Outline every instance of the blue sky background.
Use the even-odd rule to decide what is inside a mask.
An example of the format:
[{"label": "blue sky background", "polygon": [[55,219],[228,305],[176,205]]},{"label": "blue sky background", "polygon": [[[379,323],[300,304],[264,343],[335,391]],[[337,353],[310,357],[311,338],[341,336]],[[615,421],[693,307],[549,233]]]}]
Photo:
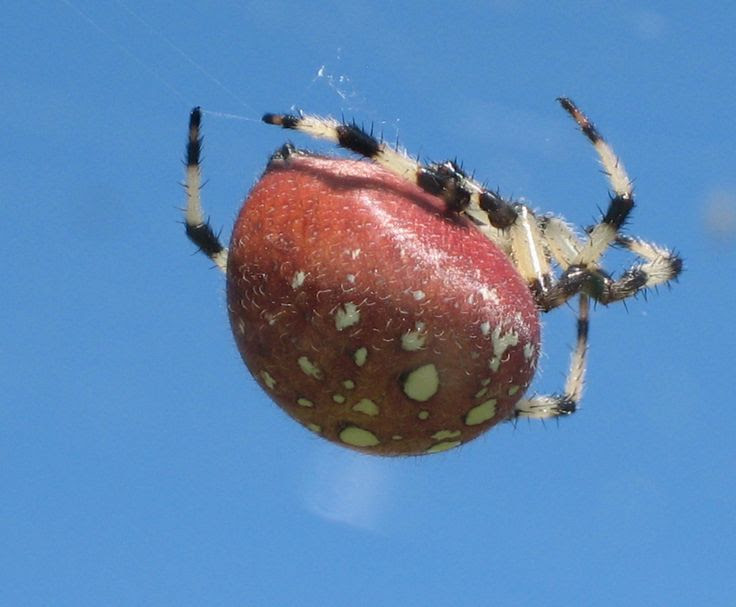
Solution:
[{"label": "blue sky background", "polygon": [[[449,3],[289,2],[51,1],[8,3],[0,27],[2,136],[0,241],[4,249],[0,325],[0,602],[4,605],[645,605],[733,605],[736,595],[736,426],[733,365],[736,256],[736,9],[725,2],[523,2]],[[187,113],[195,103],[205,107],[205,207],[226,236],[243,197],[285,134],[257,122],[261,112],[300,109],[368,121],[426,159],[459,158],[491,185],[585,226],[608,196],[592,150],[554,100],[568,94],[595,120],[635,177],[639,202],[629,231],[680,250],[688,270],[671,291],[593,313],[589,382],[582,412],[560,423],[505,425],[460,450],[421,459],[387,460],[358,455],[323,442],[288,420],[261,392],[240,362],[227,325],[222,279],[184,238],[179,212]],[[565,308],[547,317],[540,391],[562,385],[575,316]],[[297,144],[325,149],[297,136]]]}]

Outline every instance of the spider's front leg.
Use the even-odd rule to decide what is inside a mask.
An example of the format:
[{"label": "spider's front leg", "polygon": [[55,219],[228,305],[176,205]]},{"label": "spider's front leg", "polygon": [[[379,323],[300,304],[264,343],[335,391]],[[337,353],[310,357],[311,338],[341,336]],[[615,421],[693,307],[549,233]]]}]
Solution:
[{"label": "spider's front leg", "polygon": [[677,279],[683,268],[682,259],[671,250],[634,237],[618,235],[613,245],[628,249],[642,260],[632,265],[621,274],[619,278],[614,278],[597,266],[587,267],[577,263],[581,250],[587,243],[581,242],[565,222],[555,217],[546,217],[539,220],[545,248],[562,270],[559,278],[551,278],[548,288],[543,291],[535,291],[535,298],[541,310],[548,311],[565,303],[578,292],[583,292],[595,300],[605,305],[629,298],[646,289],[650,289]]},{"label": "spider's front leg", "polygon": [[585,114],[568,98],[558,98],[561,105],[577,123],[583,133],[589,140],[598,154],[602,166],[611,186],[612,194],[608,207],[600,222],[589,230],[587,242],[581,249],[573,264],[589,267],[597,263],[607,248],[614,243],[620,229],[626,221],[634,206],[633,185],[621,161]]},{"label": "spider's front leg", "polygon": [[604,304],[626,299],[635,295],[642,290],[652,288],[676,279],[683,270],[683,261],[677,254],[668,249],[640,239],[633,237],[619,235],[616,239],[616,245],[626,248],[645,261],[641,263],[636,263],[623,272],[620,278],[607,282],[605,290],[596,298]]},{"label": "spider's front leg", "polygon": [[[576,293],[584,292],[597,301],[606,304],[632,297],[640,291],[676,279],[682,270],[682,260],[672,251],[640,239],[621,235],[620,230],[634,206],[634,201],[632,184],[620,160],[592,123],[570,99],[559,98],[561,105],[570,114],[593,145],[598,155],[612,190],[611,200],[600,222],[587,230],[587,238],[581,241],[568,224],[558,218],[548,217],[539,220],[546,250],[562,269],[561,276],[549,284],[548,288],[535,292],[538,305],[545,311],[560,306]],[[624,271],[620,278],[615,279],[600,268],[600,259],[608,248],[613,245],[627,248],[642,260]]]},{"label": "spider's front leg", "polygon": [[[600,301],[605,301],[614,281],[598,268],[600,259],[609,246],[616,242],[619,230],[626,220],[634,205],[633,191],[631,182],[621,162],[591,122],[569,98],[559,98],[559,102],[578,124],[597,152],[605,173],[608,177],[613,193],[607,210],[599,223],[588,230],[587,238],[581,242],[570,226],[560,219],[550,217],[536,218],[529,212],[528,226],[523,226],[519,238],[512,242],[512,253],[522,274],[529,282],[538,305],[544,311],[548,311],[565,303],[577,293],[584,292]],[[558,279],[553,278],[547,258],[555,260],[563,272]],[[527,267],[531,262],[534,267]]]}]

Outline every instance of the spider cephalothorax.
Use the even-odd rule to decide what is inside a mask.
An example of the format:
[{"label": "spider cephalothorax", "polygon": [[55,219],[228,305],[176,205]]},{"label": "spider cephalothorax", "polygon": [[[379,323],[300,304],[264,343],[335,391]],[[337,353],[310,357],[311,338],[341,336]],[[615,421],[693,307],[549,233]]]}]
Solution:
[{"label": "spider cephalothorax", "polygon": [[[369,453],[391,455],[434,453],[452,448],[473,439],[499,422],[523,417],[548,418],[574,413],[582,395],[586,363],[589,300],[612,303],[677,277],[682,261],[669,250],[619,233],[634,204],[632,186],[622,164],[591,123],[569,99],[559,100],[595,147],[613,191],[605,215],[580,238],[564,220],[550,215],[539,216],[523,204],[509,202],[478,184],[454,162],[422,164],[352,124],[306,115],[264,115],[264,122],[327,139],[372,161],[317,156],[286,145],[273,155],[263,176],[250,192],[233,229],[229,251],[223,247],[203,216],[200,200],[200,109],[191,112],[187,162],[187,235],[227,274],[227,299],[233,333],[247,367],[274,401],[301,423],[330,441]],[[539,349],[539,312],[554,309],[575,296],[578,300],[577,339],[563,391],[559,394],[524,396],[535,371]],[[624,246],[640,259],[616,280],[600,268],[601,257],[610,246]]]}]

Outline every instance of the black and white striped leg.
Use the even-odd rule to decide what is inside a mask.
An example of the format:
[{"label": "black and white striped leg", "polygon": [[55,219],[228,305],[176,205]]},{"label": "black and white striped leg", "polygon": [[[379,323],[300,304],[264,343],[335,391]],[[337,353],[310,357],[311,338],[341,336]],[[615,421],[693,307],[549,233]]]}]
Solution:
[{"label": "black and white striped leg", "polygon": [[521,276],[535,293],[543,293],[551,285],[551,270],[543,245],[536,217],[526,206],[505,201],[501,196],[485,188],[471,178],[454,161],[422,165],[399,150],[389,146],[354,124],[341,123],[334,120],[310,115],[287,115],[267,114],[262,118],[266,123],[301,132],[313,137],[331,141],[342,147],[372,160],[398,176],[417,185],[425,191],[445,201],[448,210],[467,215],[485,235],[510,254]]},{"label": "black and white striped leg", "polygon": [[587,354],[589,323],[589,299],[587,295],[580,293],[577,323],[577,336],[576,345],[572,353],[570,364],[564,388],[563,394],[537,395],[520,400],[515,407],[514,418],[527,417],[525,418],[545,419],[557,417],[574,413],[578,408],[581,400],[584,387],[587,362]]},{"label": "black and white striped leg", "polygon": [[558,265],[562,272],[560,276],[551,278],[548,288],[544,291],[537,294],[535,298],[538,305],[544,312],[560,306],[565,303],[576,294],[584,290],[586,283],[597,270],[587,268],[580,265],[573,265],[585,244],[580,239],[571,225],[557,217],[547,216],[539,219],[540,228],[542,232],[545,249],[551,259]]},{"label": "black and white striped leg", "polygon": [[227,249],[222,245],[203,214],[201,202],[201,180],[200,163],[202,140],[200,133],[201,117],[201,109],[197,107],[190,112],[188,141],[186,151],[186,175],[185,186],[187,202],[185,212],[185,219],[186,233],[189,238],[199,249],[203,253],[209,257],[222,272],[226,271],[227,255]]},{"label": "black and white striped leg", "polygon": [[526,206],[505,201],[501,196],[485,188],[471,178],[453,161],[423,165],[411,158],[402,151],[389,146],[354,124],[346,124],[331,119],[308,115],[291,115],[265,114],[262,119],[266,123],[301,132],[316,138],[329,140],[344,148],[370,159],[403,179],[416,184],[425,191],[445,201],[448,211],[466,214],[483,233],[511,256],[520,274],[535,294],[543,293],[552,285],[552,273],[542,240],[537,218]]},{"label": "black and white striped leg", "polygon": [[683,270],[683,261],[678,255],[670,250],[637,238],[619,235],[616,240],[616,245],[624,247],[645,261],[629,267],[617,280],[609,280],[604,286],[604,290],[595,296],[597,300],[605,304],[623,300],[636,295],[641,290],[652,288],[676,279]]},{"label": "black and white striped leg", "polygon": [[620,229],[627,219],[634,206],[633,188],[632,183],[621,161],[585,114],[569,98],[559,98],[558,100],[564,109],[570,114],[593,145],[598,155],[604,172],[607,176],[612,190],[612,195],[606,212],[599,223],[590,229],[587,242],[571,265],[577,265],[588,267],[598,262],[605,251],[615,240]]},{"label": "black and white striped leg", "polygon": [[489,222],[495,230],[504,230],[515,222],[517,214],[514,206],[495,193],[486,189],[463,172],[459,165],[452,161],[422,165],[400,150],[390,146],[355,124],[342,123],[332,119],[309,115],[288,115],[267,113],[262,118],[265,123],[301,132],[315,138],[327,140],[377,163],[401,178],[417,185],[427,192],[444,200],[449,211],[468,214],[475,221]]},{"label": "black and white striped leg", "polygon": [[[511,254],[522,277],[527,281],[540,309],[547,311],[562,305],[578,292],[586,292],[597,298],[606,291],[606,287],[612,282],[608,275],[598,269],[600,259],[609,246],[615,243],[619,232],[634,205],[632,184],[621,162],[591,122],[569,98],[559,98],[561,105],[570,114],[593,145],[598,155],[613,192],[608,208],[599,223],[590,229],[584,242],[575,235],[571,227],[561,220],[550,218],[536,218],[527,208],[524,214],[517,208],[517,218],[507,226],[511,242]],[[558,279],[553,276],[550,265],[550,259],[556,261],[564,271]]]},{"label": "black and white striped leg", "polygon": [[587,267],[576,263],[585,244],[578,236],[571,225],[558,217],[546,216],[538,220],[544,243],[545,250],[551,259],[555,261],[562,271],[560,277],[551,277],[546,290],[534,292],[537,305],[544,311],[549,311],[564,304],[572,297],[578,293],[585,292],[595,298],[590,285],[605,284],[610,281],[610,277],[595,266]]},{"label": "black and white striped leg", "polygon": [[622,273],[620,278],[614,279],[597,267],[588,268],[572,265],[584,244],[578,238],[571,227],[559,218],[553,217],[544,217],[540,222],[547,250],[563,271],[559,279],[555,280],[550,288],[538,298],[538,303],[543,310],[548,310],[563,304],[578,291],[583,291],[597,301],[606,304],[622,300],[634,296],[641,290],[652,288],[676,279],[682,271],[683,263],[680,257],[670,250],[638,238],[620,235],[616,236],[615,245],[627,249],[644,262],[635,264]]}]

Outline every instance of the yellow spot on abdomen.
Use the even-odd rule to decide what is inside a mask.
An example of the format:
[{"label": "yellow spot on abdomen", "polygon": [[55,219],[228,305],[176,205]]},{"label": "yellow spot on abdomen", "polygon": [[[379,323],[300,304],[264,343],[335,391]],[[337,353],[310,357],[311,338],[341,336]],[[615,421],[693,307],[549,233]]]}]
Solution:
[{"label": "yellow spot on abdomen", "polygon": [[406,395],[413,400],[423,402],[428,400],[437,393],[439,386],[439,376],[436,368],[434,364],[430,363],[419,367],[408,374],[403,381],[403,390]]},{"label": "yellow spot on abdomen", "polygon": [[465,418],[465,423],[468,425],[478,425],[493,418],[496,413],[496,399],[490,399],[470,409]]},{"label": "yellow spot on abdomen", "polygon": [[363,413],[367,415],[372,416],[378,415],[379,411],[379,408],[376,403],[369,399],[362,399],[352,407],[352,410]]},{"label": "yellow spot on abdomen", "polygon": [[461,431],[459,430],[454,431],[448,430],[441,430],[432,435],[432,438],[436,440],[443,440],[449,438],[455,438],[461,435]]},{"label": "yellow spot on abdomen", "polygon": [[339,433],[339,439],[346,444],[358,447],[369,447],[378,445],[380,442],[376,436],[376,435],[369,431],[355,426],[348,426]]},{"label": "yellow spot on abdomen", "polygon": [[427,449],[426,452],[428,454],[440,452],[455,448],[461,444],[461,441],[444,441],[436,444]]},{"label": "yellow spot on abdomen", "polygon": [[276,384],[275,380],[268,372],[264,370],[260,374],[265,384],[269,389],[273,389]]}]

